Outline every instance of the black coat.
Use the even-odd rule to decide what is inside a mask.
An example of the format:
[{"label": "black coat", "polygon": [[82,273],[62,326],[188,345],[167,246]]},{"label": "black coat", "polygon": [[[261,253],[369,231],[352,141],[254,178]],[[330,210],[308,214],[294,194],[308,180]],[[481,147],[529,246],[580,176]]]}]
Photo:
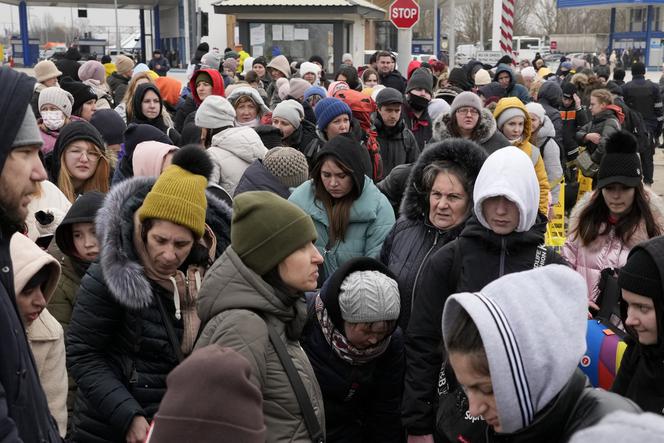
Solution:
[{"label": "black coat", "polygon": [[427,259],[446,244],[457,238],[466,224],[462,223],[446,231],[442,231],[433,226],[429,220],[429,211],[428,194],[422,187],[422,178],[426,167],[434,161],[451,161],[461,166],[474,181],[487,156],[481,148],[472,142],[456,139],[451,139],[445,142],[433,144],[424,151],[412,169],[401,205],[401,215],[383,243],[380,259],[395,275],[399,286],[401,297],[401,310],[400,325],[405,331],[409,322],[416,287]]},{"label": "black coat", "polygon": [[[133,216],[154,184],[155,178],[136,178],[117,185],[106,198],[104,207],[99,212],[98,236],[104,240],[99,262],[92,263],[81,282],[67,335],[67,368],[77,383],[78,389],[71,426],[72,441],[92,442],[123,441],[133,418],[139,414],[150,421],[157,410],[166,389],[166,376],[179,362],[168,336],[164,321],[171,322],[179,342],[183,333],[183,322],[175,317],[173,295],[146,277],[133,246]],[[206,221],[217,236],[216,258],[229,243],[230,209],[208,193],[208,209]],[[166,311],[166,318],[162,318],[158,305],[160,301]]]},{"label": "black coat", "polygon": [[285,146],[290,146],[304,154],[307,159],[310,171],[313,168],[318,150],[323,146],[324,142],[321,141],[317,133],[315,124],[305,119],[302,120],[300,125],[284,142]]},{"label": "black coat", "polygon": [[[543,243],[546,226],[546,217],[539,215],[536,223],[528,232],[514,232],[505,236],[498,235],[481,225],[474,215],[469,219],[459,238],[434,254],[425,265],[416,289],[417,297],[414,301],[409,327],[406,336],[406,352],[407,364],[404,393],[403,412],[404,425],[415,434],[431,434],[434,428],[438,377],[443,362],[441,321],[444,304],[450,294],[461,292],[475,292],[504,275],[533,268],[538,246]],[[565,262],[558,254],[548,249],[545,264]],[[458,249],[460,264],[453,266]],[[460,273],[453,277],[456,268]]]},{"label": "black coat", "polygon": [[[330,443],[400,443],[402,439],[400,416],[400,407],[403,385],[403,376],[405,365],[403,349],[403,336],[398,326],[393,332],[388,346],[384,353],[373,360],[361,365],[353,365],[341,359],[331,347],[324,335],[314,310],[315,294],[311,294],[308,298],[309,320],[303,332],[301,343],[313,368],[324,399],[326,428],[326,441]],[[374,267],[354,267],[355,260],[338,270],[322,289],[320,295],[329,313],[329,306],[336,305],[336,311],[340,312],[338,299],[341,284],[346,276],[356,270],[378,269]],[[338,330],[343,332],[343,321],[339,318],[335,321],[335,314],[329,314]],[[364,258],[360,262],[376,262]]]},{"label": "black coat", "polygon": [[252,191],[267,191],[272,192],[287,200],[290,195],[290,190],[283,184],[269,171],[265,167],[259,158],[251,164],[245,171],[237,184],[233,197],[245,192]]},{"label": "black coat", "polygon": [[379,113],[375,113],[372,120],[373,128],[377,135],[377,140],[380,147],[380,152],[383,168],[383,177],[387,176],[394,167],[403,164],[415,162],[420,154],[420,149],[413,134],[406,126],[402,118],[394,127],[388,128],[385,125]]},{"label": "black coat", "polygon": [[659,88],[656,84],[642,76],[634,76],[631,81],[622,86],[624,101],[630,108],[640,113],[652,135],[658,136],[662,126],[663,113],[662,100]]},{"label": "black coat", "polygon": [[[40,382],[31,351],[16,303],[10,249],[10,238],[18,228],[9,223],[3,210],[0,214],[0,442],[56,442],[61,441],[56,423],[50,415],[46,398]],[[0,123],[0,172],[23,120],[25,112],[31,112],[28,107],[32,95],[35,79],[8,68],[0,68],[0,112],[4,117]]]},{"label": "black coat", "polygon": [[385,74],[379,74],[379,83],[386,87],[390,87],[395,89],[405,95],[405,91],[407,83],[406,79],[402,76],[400,72],[395,70]]},{"label": "black coat", "polygon": [[546,443],[556,443],[569,441],[574,433],[594,425],[607,415],[615,411],[624,411],[636,414],[640,412],[639,408],[627,399],[599,389],[595,389],[590,386],[585,375],[577,368],[565,386],[546,408],[537,414],[534,421],[528,426],[512,434],[496,434],[491,429],[487,429],[486,436],[486,443],[527,443],[531,442]]},{"label": "black coat", "polygon": [[408,104],[404,104],[402,110],[402,116],[408,128],[414,135],[420,150],[420,151],[424,150],[425,146],[430,140],[433,134],[432,127],[432,122],[427,109],[424,110],[420,117],[416,116]]},{"label": "black coat", "polygon": [[193,113],[197,110],[197,106],[192,96],[190,94],[184,101],[178,109],[174,121],[174,126],[177,131],[181,133],[185,125],[187,117],[192,113]]},{"label": "black coat", "polygon": [[58,69],[62,74],[61,78],[68,77],[76,81],[81,81],[78,75],[78,71],[81,65],[79,62],[81,56],[77,49],[72,47],[67,50],[64,58],[58,60],[54,63]]},{"label": "black coat", "polygon": [[577,142],[576,137],[577,130],[587,124],[589,119],[588,114],[584,108],[577,110],[574,102],[569,108],[561,107],[560,114],[563,127],[563,145],[560,145],[564,148],[566,161],[571,161],[576,159],[578,155],[579,142]]},{"label": "black coat", "polygon": [[122,101],[127,90],[130,79],[121,75],[117,72],[113,72],[107,79],[107,83],[111,91],[115,105],[119,105]]},{"label": "black coat", "polygon": [[[607,109],[592,117],[591,121],[579,129],[576,134],[576,141],[581,145],[586,146],[589,150],[593,161],[599,165],[605,153],[605,146],[606,142],[610,136],[621,129],[621,125],[614,110]],[[588,141],[584,141],[585,136],[590,133],[598,133],[602,136],[599,144],[595,144]]]},{"label": "black coat", "polygon": [[537,95],[537,100],[543,107],[547,116],[551,121],[555,130],[555,135],[554,139],[558,146],[563,146],[563,125],[559,109],[562,103],[562,90],[556,81],[545,81],[541,87]]}]

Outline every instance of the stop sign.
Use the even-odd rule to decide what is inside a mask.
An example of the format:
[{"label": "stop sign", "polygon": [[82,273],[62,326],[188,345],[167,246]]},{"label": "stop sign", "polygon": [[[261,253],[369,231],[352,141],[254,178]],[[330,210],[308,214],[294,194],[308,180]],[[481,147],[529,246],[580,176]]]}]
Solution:
[{"label": "stop sign", "polygon": [[392,23],[399,29],[410,29],[418,22],[420,9],[418,4],[413,0],[396,0],[389,6],[389,16]]}]

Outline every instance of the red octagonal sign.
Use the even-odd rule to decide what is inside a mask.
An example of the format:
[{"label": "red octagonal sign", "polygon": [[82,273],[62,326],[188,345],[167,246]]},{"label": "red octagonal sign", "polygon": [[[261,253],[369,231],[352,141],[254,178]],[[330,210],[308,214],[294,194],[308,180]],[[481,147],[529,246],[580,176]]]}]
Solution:
[{"label": "red octagonal sign", "polygon": [[418,22],[420,10],[418,4],[413,0],[396,0],[389,6],[389,16],[392,23],[399,29],[410,29]]}]

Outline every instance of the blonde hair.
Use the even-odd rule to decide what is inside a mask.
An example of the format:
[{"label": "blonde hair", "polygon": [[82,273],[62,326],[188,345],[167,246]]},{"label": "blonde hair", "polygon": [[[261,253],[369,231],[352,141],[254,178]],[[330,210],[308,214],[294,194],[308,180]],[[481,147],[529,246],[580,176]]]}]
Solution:
[{"label": "blonde hair", "polygon": [[134,111],[133,106],[133,99],[136,89],[138,85],[138,81],[143,79],[147,80],[151,84],[155,84],[154,80],[151,77],[148,72],[140,72],[142,73],[135,74],[130,81],[128,87],[122,100],[122,103],[125,103],[126,109],[127,124],[133,120],[133,115]]},{"label": "blonde hair", "polygon": [[613,104],[613,97],[611,93],[611,92],[606,89],[596,89],[591,92],[590,96],[596,98],[599,102],[607,105],[612,104]]},{"label": "blonde hair", "polygon": [[77,195],[90,191],[98,191],[106,194],[110,188],[109,182],[111,169],[109,161],[103,150],[93,143],[86,140],[85,142],[93,146],[100,156],[93,176],[86,180],[79,189],[75,189],[72,180],[72,175],[68,170],[64,158],[69,146],[64,148],[60,157],[61,166],[57,180],[57,186],[68,199],[73,203],[76,199]]}]

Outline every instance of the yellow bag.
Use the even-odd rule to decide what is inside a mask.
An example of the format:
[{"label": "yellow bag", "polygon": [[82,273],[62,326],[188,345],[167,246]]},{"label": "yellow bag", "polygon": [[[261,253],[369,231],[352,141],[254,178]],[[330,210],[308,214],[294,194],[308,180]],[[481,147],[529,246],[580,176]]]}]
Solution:
[{"label": "yellow bag", "polygon": [[581,200],[582,196],[587,192],[593,192],[592,185],[593,181],[592,178],[584,176],[579,169],[578,174],[578,178],[579,188],[577,196],[577,202]]},{"label": "yellow bag", "polygon": [[565,183],[563,180],[560,184],[560,188],[559,201],[553,207],[553,218],[547,223],[547,227],[545,235],[545,245],[555,248],[557,250],[561,249],[565,243],[566,238],[565,227]]}]

